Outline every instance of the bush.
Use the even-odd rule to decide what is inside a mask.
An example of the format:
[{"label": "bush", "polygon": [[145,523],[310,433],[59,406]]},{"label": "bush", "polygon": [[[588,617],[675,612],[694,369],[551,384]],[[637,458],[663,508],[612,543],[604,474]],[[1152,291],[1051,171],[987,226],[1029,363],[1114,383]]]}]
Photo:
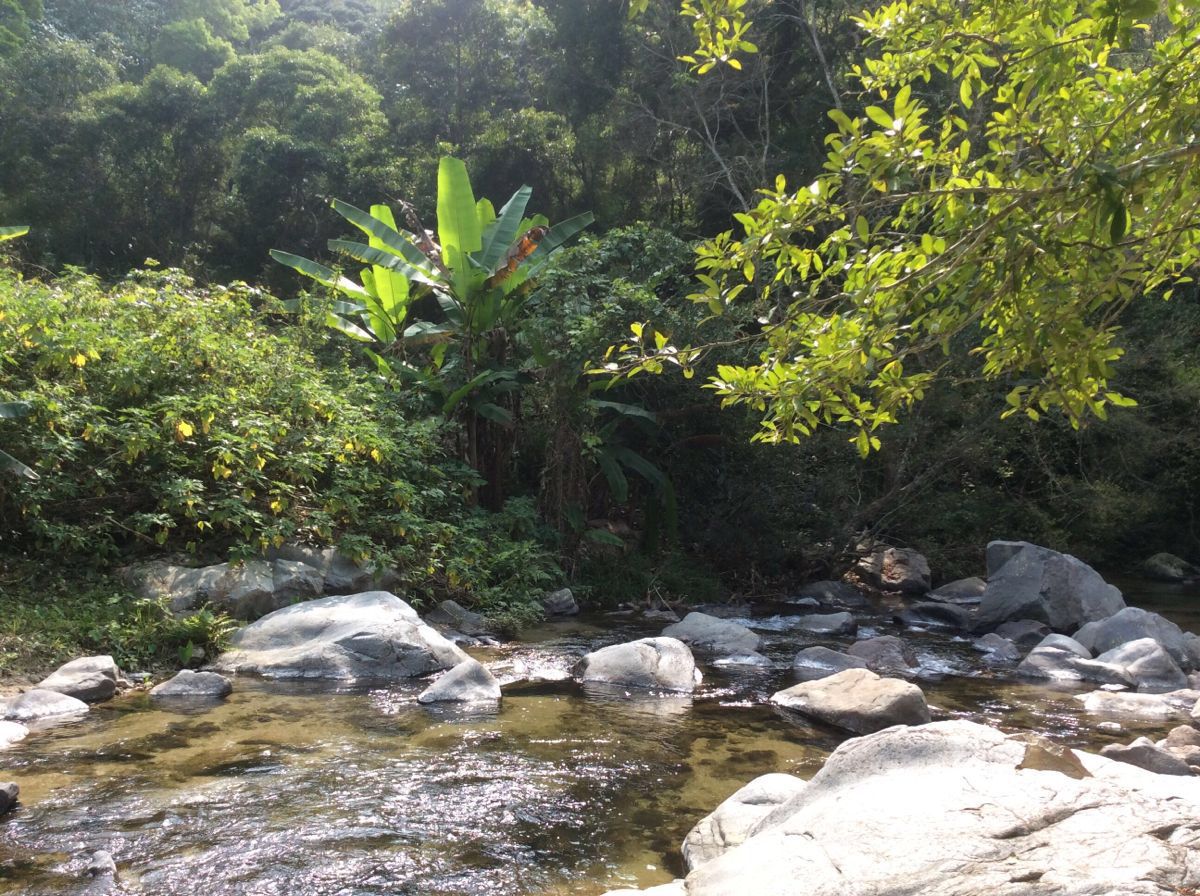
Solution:
[{"label": "bush", "polygon": [[[359,559],[395,566],[417,597],[448,592],[494,604],[532,599],[528,592],[553,575],[553,567],[524,536],[505,540],[503,522],[482,521],[463,499],[475,475],[451,457],[447,424],[418,415],[408,397],[347,362],[322,325],[279,325],[271,316],[275,300],[243,285],[200,288],[178,271],[137,271],[111,288],[75,271],[50,284],[26,280],[0,270],[0,398],[27,401],[33,408],[28,418],[0,421],[0,447],[36,468],[40,479],[0,481],[0,540],[18,549],[69,558],[125,562],[139,553],[181,552],[201,560],[245,557],[292,539],[336,545]],[[517,576],[497,558],[520,553]]]}]

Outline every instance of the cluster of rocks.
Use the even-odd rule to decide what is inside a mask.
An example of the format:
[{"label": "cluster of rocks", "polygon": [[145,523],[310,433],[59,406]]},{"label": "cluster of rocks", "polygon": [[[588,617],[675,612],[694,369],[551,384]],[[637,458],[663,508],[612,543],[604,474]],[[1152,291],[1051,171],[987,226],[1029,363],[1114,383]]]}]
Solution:
[{"label": "cluster of rocks", "polygon": [[844,742],[809,782],[781,773],[762,776],[739,790],[693,828],[681,844],[688,877],[644,892],[669,896],[838,896],[866,892],[877,896],[978,896],[1081,893],[1157,896],[1195,891],[1200,885],[1200,866],[1193,860],[1200,843],[1200,781],[1169,778],[1086,752],[1057,750],[1035,740],[1007,736],[987,726],[957,719],[914,727],[896,727]]}]

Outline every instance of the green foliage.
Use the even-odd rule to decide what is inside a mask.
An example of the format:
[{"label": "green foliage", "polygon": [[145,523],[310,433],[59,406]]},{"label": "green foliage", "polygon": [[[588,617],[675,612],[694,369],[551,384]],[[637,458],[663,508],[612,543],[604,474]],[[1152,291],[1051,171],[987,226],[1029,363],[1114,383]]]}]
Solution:
[{"label": "green foliage", "polygon": [[[1200,70],[1193,50],[1200,24],[1189,6],[1170,6],[1158,30],[1128,47],[1117,42],[1147,29],[1152,6],[1107,11],[1070,3],[1032,10],[1024,3],[921,2],[886,5],[858,20],[871,40],[871,54],[854,76],[877,102],[856,118],[835,109],[825,172],[797,191],[780,178],[753,210],[737,216],[746,235],[723,234],[700,251],[703,291],[695,297],[717,315],[743,293],[757,297],[762,322],[758,362],[723,366],[709,384],[730,404],[746,404],[763,414],[761,439],[787,442],[828,425],[846,425],[861,455],[878,449],[880,427],[893,423],[927,393],[948,353],[965,352],[978,361],[974,374],[1004,385],[1008,415],[1062,410],[1074,425],[1131,401],[1110,388],[1120,313],[1143,294],[1170,294],[1200,257],[1196,155],[1190,127],[1200,100]],[[620,349],[632,370],[657,370],[669,362],[688,368],[698,353],[671,345],[662,333],[642,331]]]},{"label": "green foliage", "polygon": [[75,568],[67,575],[42,561],[34,562],[7,557],[0,583],[0,674],[27,674],[36,680],[58,664],[87,654],[111,654],[121,668],[131,671],[165,666],[172,667],[201,648],[210,658],[224,648],[236,624],[228,617],[205,609],[177,618],[163,604],[132,598],[123,585],[114,579]]},{"label": "green foliage", "polygon": [[40,18],[43,12],[41,0],[0,0],[0,55],[14,50],[30,36],[30,24]]}]

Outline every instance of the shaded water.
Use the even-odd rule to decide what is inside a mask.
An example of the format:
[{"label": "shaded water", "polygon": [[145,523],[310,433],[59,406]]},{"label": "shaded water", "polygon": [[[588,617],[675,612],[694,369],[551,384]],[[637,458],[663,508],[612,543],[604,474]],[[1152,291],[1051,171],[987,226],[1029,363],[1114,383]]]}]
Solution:
[{"label": "shaded water", "polygon": [[[694,697],[629,697],[561,682],[519,686],[490,710],[419,706],[415,699],[424,683],[352,689],[239,681],[233,697],[220,704],[170,709],[137,695],[97,707],[84,719],[36,734],[0,755],[0,778],[19,782],[23,808],[0,823],[0,895],[81,893],[81,873],[92,850],[107,849],[118,862],[126,892],[169,896],[202,893],[292,896],[598,894],[615,887],[660,884],[682,873],[678,844],[696,821],[752,777],[774,770],[810,777],[844,736],[763,704],[772,692],[791,684],[790,661],[797,648],[813,641],[796,636],[786,615],[756,621],[775,669],[706,669],[705,685]],[[1071,693],[990,678],[965,640],[908,633],[922,663],[924,689],[937,717],[967,717],[1012,730],[1034,730],[1071,745],[1097,747],[1112,740],[1128,741],[1138,729],[1108,732],[1080,713]],[[662,625],[606,621],[545,626],[519,646],[480,653],[480,659],[522,671],[563,673],[583,652],[605,644],[658,633]],[[859,636],[889,632],[888,612],[883,608]]]}]

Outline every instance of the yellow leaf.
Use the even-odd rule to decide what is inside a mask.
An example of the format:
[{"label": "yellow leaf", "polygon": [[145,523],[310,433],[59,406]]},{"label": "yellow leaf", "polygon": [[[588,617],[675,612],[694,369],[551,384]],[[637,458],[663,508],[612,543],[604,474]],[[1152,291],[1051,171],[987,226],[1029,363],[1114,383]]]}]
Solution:
[{"label": "yellow leaf", "polygon": [[176,441],[182,441],[192,436],[194,432],[192,425],[186,421],[180,420],[175,427],[175,435]]},{"label": "yellow leaf", "polygon": [[88,359],[87,359],[86,355],[80,352],[71,357],[70,363],[78,368],[81,368],[86,365]]},{"label": "yellow leaf", "polygon": [[371,458],[377,463],[382,463],[382,455],[378,448],[373,448],[370,453]]}]

